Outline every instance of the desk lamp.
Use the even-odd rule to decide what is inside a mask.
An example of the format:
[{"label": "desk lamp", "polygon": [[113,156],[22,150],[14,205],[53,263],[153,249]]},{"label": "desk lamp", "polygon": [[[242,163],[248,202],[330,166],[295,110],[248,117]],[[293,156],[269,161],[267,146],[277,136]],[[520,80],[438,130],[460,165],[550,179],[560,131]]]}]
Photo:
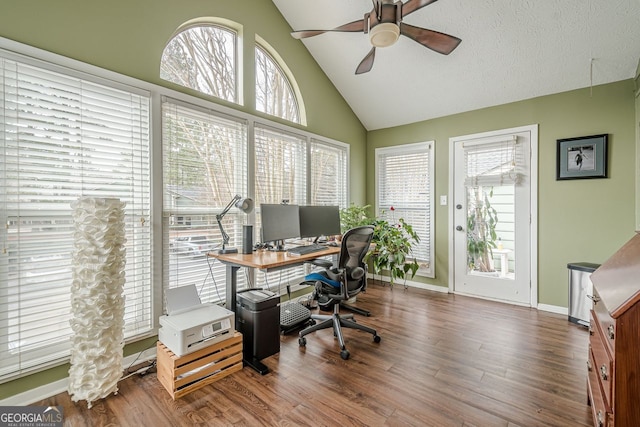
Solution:
[{"label": "desk lamp", "polygon": [[252,211],[254,207],[254,203],[252,199],[248,198],[243,198],[239,195],[235,195],[231,201],[227,205],[220,214],[216,215],[217,222],[223,239],[222,249],[217,252],[221,254],[237,253],[239,251],[235,248],[226,248],[226,246],[229,242],[229,236],[224,230],[221,222],[223,218],[233,206],[237,207],[239,209],[243,212],[248,214]]}]

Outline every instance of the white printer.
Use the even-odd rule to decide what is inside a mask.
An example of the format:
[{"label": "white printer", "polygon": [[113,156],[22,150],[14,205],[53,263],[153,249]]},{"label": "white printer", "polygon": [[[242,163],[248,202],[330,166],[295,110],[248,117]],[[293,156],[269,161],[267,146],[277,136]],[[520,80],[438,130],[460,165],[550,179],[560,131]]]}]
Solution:
[{"label": "white printer", "polygon": [[167,291],[167,307],[168,315],[160,316],[159,340],[175,354],[181,356],[192,352],[228,338],[235,332],[235,316],[233,312],[215,304],[201,304],[194,285],[174,288]]}]

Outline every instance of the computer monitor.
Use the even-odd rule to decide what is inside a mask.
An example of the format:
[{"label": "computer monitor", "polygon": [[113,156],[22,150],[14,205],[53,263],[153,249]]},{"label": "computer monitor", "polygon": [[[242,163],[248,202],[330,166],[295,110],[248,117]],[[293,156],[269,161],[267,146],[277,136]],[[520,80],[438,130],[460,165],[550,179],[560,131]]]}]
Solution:
[{"label": "computer monitor", "polygon": [[299,206],[300,230],[300,237],[305,238],[315,237],[316,242],[320,236],[329,236],[341,234],[339,206],[315,206]]},{"label": "computer monitor", "polygon": [[262,232],[262,243],[272,242],[276,242],[276,249],[283,250],[284,239],[300,237],[299,205],[273,204],[261,204],[260,209]]}]

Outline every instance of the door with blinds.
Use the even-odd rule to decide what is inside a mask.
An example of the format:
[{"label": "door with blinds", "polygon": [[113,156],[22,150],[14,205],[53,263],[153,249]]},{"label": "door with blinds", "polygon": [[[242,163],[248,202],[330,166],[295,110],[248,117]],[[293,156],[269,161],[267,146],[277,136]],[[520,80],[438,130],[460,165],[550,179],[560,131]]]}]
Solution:
[{"label": "door with blinds", "polygon": [[533,128],[526,127],[451,139],[453,150],[453,254],[454,271],[453,284],[454,292],[530,306],[532,302],[531,281],[531,162],[530,155]]}]

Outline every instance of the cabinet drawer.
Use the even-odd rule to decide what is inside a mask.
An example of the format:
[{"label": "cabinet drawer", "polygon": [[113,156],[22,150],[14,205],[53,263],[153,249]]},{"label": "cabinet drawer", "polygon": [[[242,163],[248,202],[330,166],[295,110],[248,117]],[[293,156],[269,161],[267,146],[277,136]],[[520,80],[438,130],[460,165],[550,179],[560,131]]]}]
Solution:
[{"label": "cabinet drawer", "polygon": [[607,408],[611,407],[612,402],[611,398],[613,378],[613,362],[610,357],[608,352],[605,347],[606,345],[600,331],[596,328],[593,335],[590,336],[590,343],[589,347],[592,358],[590,362],[589,374],[590,378],[593,376],[593,381],[595,386],[596,380],[601,386],[604,400]]},{"label": "cabinet drawer", "polygon": [[609,423],[610,410],[605,403],[603,396],[598,374],[595,368],[595,362],[592,351],[589,351],[587,387],[587,391],[593,417],[594,427],[613,427],[613,423]]},{"label": "cabinet drawer", "polygon": [[600,298],[596,290],[594,290],[594,302],[592,315],[595,313],[594,317],[597,321],[604,335],[611,354],[614,354],[615,346],[616,329],[615,320],[610,315]]}]

